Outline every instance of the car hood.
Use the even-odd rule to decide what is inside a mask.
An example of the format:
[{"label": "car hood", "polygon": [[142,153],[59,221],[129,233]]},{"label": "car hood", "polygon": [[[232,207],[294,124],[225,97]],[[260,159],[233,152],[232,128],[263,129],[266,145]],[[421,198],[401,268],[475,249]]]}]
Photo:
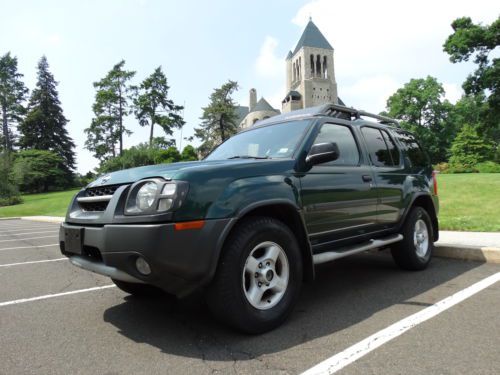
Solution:
[{"label": "car hood", "polygon": [[236,159],[232,160],[205,161],[183,162],[146,166],[117,171],[100,176],[86,187],[94,187],[132,183],[142,179],[160,177],[169,180],[177,179],[182,180],[191,180],[194,176],[219,174],[220,171],[225,175],[229,174],[236,178],[266,174],[271,173],[279,173],[291,168],[295,162],[290,159]]}]

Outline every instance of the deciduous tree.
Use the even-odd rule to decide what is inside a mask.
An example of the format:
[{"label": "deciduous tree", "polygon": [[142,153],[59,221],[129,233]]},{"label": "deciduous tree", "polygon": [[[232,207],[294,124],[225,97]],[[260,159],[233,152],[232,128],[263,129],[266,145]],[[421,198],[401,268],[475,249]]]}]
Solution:
[{"label": "deciduous tree", "polygon": [[124,127],[124,120],[131,111],[130,102],[135,92],[135,88],[128,82],[135,76],[135,71],[130,71],[124,70],[125,61],[122,60],[112,68],[104,78],[93,84],[96,90],[95,101],[92,108],[95,116],[92,120],[91,125],[84,131],[87,135],[87,139],[85,143],[85,147],[92,152],[97,159],[104,160],[116,154],[115,149],[117,142],[120,156],[123,151],[123,135],[132,133]]},{"label": "deciduous tree", "polygon": [[496,57],[491,58],[493,51],[497,50],[500,45],[500,17],[495,20],[491,25],[474,24],[469,17],[464,17],[456,19],[452,22],[451,26],[454,32],[449,36],[443,46],[445,52],[449,54],[451,62],[456,63],[467,61],[473,56],[473,61],[477,66],[476,70],[469,75],[463,85],[464,91],[468,94],[477,95],[486,94],[489,105],[489,110],[483,113],[480,130],[485,131],[496,138],[497,143],[500,139],[500,59]]},{"label": "deciduous tree", "polygon": [[173,133],[173,129],[182,127],[184,123],[183,119],[179,112],[183,110],[183,107],[175,104],[168,96],[169,87],[167,83],[167,79],[160,66],[155,71],[140,84],[138,96],[134,99],[134,112],[141,126],[150,126],[150,131],[149,142],[152,146],[154,135],[154,126],[159,125],[167,135],[171,136]]},{"label": "deciduous tree", "polygon": [[445,92],[442,86],[435,78],[429,76],[424,79],[412,79],[407,83],[388,99],[387,104],[388,115],[401,120],[403,127],[415,133],[424,144],[430,155],[433,163],[443,162],[447,160],[447,152],[456,133],[456,126],[449,116],[453,107],[444,97]]},{"label": "deciduous tree", "polygon": [[202,143],[199,149],[203,155],[208,154],[211,150],[237,132],[237,123],[238,117],[236,111],[236,105],[231,95],[239,88],[237,82],[229,80],[227,83],[223,84],[220,88],[216,88],[210,97],[209,105],[203,109],[200,127],[195,129],[195,136],[200,139]]}]

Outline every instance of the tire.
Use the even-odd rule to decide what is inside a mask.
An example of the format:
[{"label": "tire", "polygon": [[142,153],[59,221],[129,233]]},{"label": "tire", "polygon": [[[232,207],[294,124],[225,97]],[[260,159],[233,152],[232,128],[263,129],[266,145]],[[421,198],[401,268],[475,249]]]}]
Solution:
[{"label": "tire", "polygon": [[401,233],[405,238],[391,248],[391,253],[396,264],[401,268],[407,270],[422,270],[427,267],[431,259],[434,248],[434,243],[432,222],[429,215],[426,210],[421,207],[415,206],[410,212],[403,226]]},{"label": "tire", "polygon": [[215,276],[205,295],[208,306],[215,317],[222,322],[243,332],[253,334],[262,333],[273,329],[280,325],[287,319],[298,299],[302,282],[303,264],[298,242],[288,226],[278,220],[267,217],[251,217],[243,221],[231,234],[223,248]]},{"label": "tire", "polygon": [[137,297],[152,297],[161,296],[165,294],[162,290],[149,284],[131,283],[122,281],[114,279],[112,279],[113,283],[121,290],[127,293]]}]

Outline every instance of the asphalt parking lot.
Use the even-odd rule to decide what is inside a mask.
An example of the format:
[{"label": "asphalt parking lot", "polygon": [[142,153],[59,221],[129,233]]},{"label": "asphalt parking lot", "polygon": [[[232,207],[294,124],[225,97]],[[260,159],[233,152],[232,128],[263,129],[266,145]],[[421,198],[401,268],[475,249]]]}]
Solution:
[{"label": "asphalt parking lot", "polygon": [[[58,224],[13,220],[0,220],[0,374],[133,374],[284,373],[299,374],[402,320],[433,306],[438,302],[499,273],[500,265],[435,258],[428,269],[422,272],[405,272],[397,269],[388,255],[383,253],[366,253],[321,266],[317,271],[317,281],[304,286],[300,303],[287,323],[275,331],[259,336],[251,336],[235,333],[212,319],[199,296],[176,302],[164,298],[144,299],[133,298],[113,287],[109,279],[80,270],[63,258],[58,249]],[[342,368],[338,374],[500,374],[500,282],[494,282],[469,297],[417,325]]]}]

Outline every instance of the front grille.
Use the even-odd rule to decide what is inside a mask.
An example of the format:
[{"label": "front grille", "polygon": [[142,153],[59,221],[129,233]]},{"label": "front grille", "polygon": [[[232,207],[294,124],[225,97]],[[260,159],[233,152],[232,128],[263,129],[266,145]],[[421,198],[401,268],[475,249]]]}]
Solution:
[{"label": "front grille", "polygon": [[99,196],[113,195],[114,193],[120,185],[109,185],[111,186],[95,187],[94,187],[86,189],[86,193],[88,197]]},{"label": "front grille", "polygon": [[116,191],[121,185],[109,185],[111,186],[94,187],[86,189],[86,193],[85,196],[77,198],[78,203],[82,211],[89,212],[101,212],[105,211],[113,195]]}]

